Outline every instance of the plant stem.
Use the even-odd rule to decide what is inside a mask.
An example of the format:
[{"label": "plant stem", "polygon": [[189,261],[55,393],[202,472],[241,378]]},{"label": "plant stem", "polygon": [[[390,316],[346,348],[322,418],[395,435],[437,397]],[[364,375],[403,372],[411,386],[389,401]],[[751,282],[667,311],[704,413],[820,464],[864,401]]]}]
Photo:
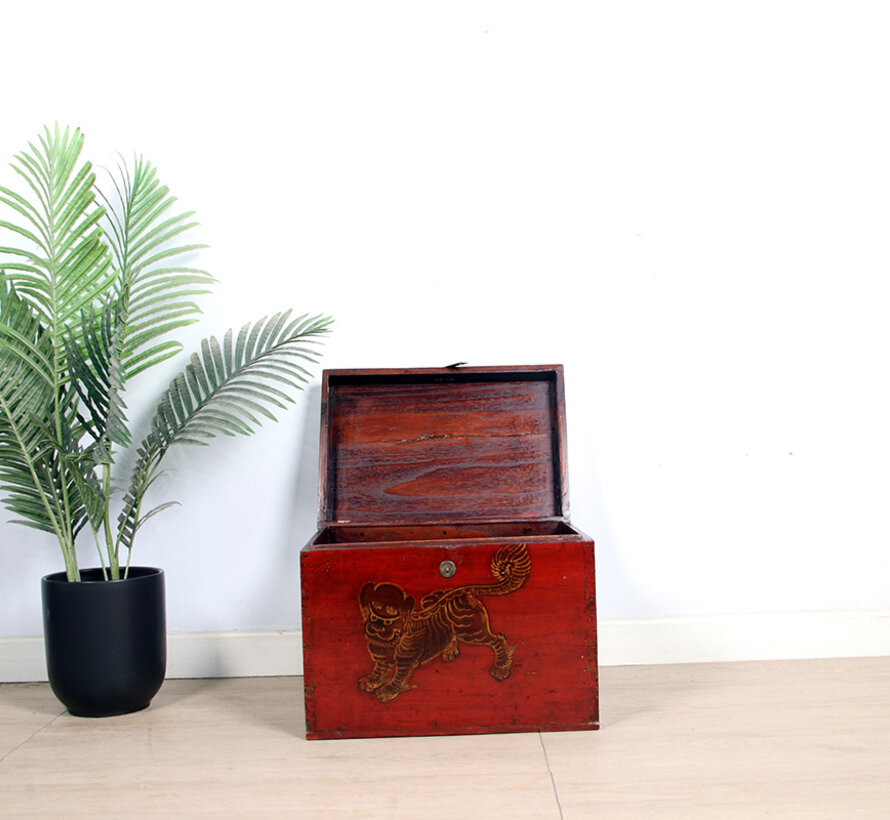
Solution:
[{"label": "plant stem", "polygon": [[120,574],[117,545],[115,545],[109,519],[110,513],[110,494],[111,466],[107,462],[102,465],[103,471],[103,493],[104,507],[103,522],[105,538],[111,576],[113,580],[119,580]]},{"label": "plant stem", "polygon": [[102,570],[104,580],[108,580],[108,575],[106,569],[101,547],[98,536],[98,533],[94,530],[93,532],[96,545],[97,551],[99,555],[99,564]]}]

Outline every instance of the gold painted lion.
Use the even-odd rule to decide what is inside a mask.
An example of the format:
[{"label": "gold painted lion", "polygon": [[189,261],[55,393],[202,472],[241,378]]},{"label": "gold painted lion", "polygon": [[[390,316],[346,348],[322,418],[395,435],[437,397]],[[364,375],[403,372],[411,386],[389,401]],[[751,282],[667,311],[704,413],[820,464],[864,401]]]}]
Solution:
[{"label": "gold painted lion", "polygon": [[459,656],[459,643],[490,646],[496,658],[489,672],[496,681],[506,680],[511,674],[515,646],[509,646],[505,634],[492,632],[488,611],[479,597],[507,595],[521,588],[530,574],[530,560],[525,544],[502,547],[492,559],[491,570],[498,583],[487,585],[469,585],[446,590],[436,590],[424,596],[415,610],[414,599],[395,584],[367,582],[361,591],[360,602],[369,652],[374,665],[371,673],[358,681],[362,690],[373,694],[382,702],[391,701],[410,688],[408,680],[418,667],[440,656],[447,663]]}]

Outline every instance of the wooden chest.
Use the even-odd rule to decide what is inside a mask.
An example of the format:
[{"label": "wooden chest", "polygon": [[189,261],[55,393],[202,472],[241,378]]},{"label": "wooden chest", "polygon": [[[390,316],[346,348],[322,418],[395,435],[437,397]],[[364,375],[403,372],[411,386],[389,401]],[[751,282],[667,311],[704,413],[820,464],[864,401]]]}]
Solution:
[{"label": "wooden chest", "polygon": [[307,735],[308,739],[587,729],[598,729],[598,690],[593,542],[569,523],[563,373],[561,365],[524,367],[387,370],[328,370],[323,373],[319,493],[319,530],[301,552],[301,574]]}]

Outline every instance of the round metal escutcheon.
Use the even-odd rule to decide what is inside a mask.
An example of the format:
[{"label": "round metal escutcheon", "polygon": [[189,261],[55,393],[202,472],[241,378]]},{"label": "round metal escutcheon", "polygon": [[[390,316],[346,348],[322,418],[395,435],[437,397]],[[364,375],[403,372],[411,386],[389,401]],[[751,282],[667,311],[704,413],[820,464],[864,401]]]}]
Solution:
[{"label": "round metal escutcheon", "polygon": [[440,563],[439,570],[441,575],[446,578],[450,578],[456,574],[456,566],[454,562],[449,560],[446,560]]}]

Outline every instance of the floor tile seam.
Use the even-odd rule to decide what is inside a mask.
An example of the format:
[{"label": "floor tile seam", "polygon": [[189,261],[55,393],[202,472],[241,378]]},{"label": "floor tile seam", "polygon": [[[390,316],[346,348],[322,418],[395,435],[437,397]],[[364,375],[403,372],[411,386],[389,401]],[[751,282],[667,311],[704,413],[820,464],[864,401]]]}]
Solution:
[{"label": "floor tile seam", "polygon": [[6,753],[0,756],[0,765],[17,753],[21,749],[32,741],[37,736],[59,719],[62,715],[66,714],[66,710],[62,710],[51,718],[45,723],[32,732],[29,736]]},{"label": "floor tile seam", "polygon": [[538,732],[538,736],[543,754],[548,776],[549,776],[560,820],[563,820],[563,812],[558,790],[553,771],[551,767],[548,753],[542,732]]}]

